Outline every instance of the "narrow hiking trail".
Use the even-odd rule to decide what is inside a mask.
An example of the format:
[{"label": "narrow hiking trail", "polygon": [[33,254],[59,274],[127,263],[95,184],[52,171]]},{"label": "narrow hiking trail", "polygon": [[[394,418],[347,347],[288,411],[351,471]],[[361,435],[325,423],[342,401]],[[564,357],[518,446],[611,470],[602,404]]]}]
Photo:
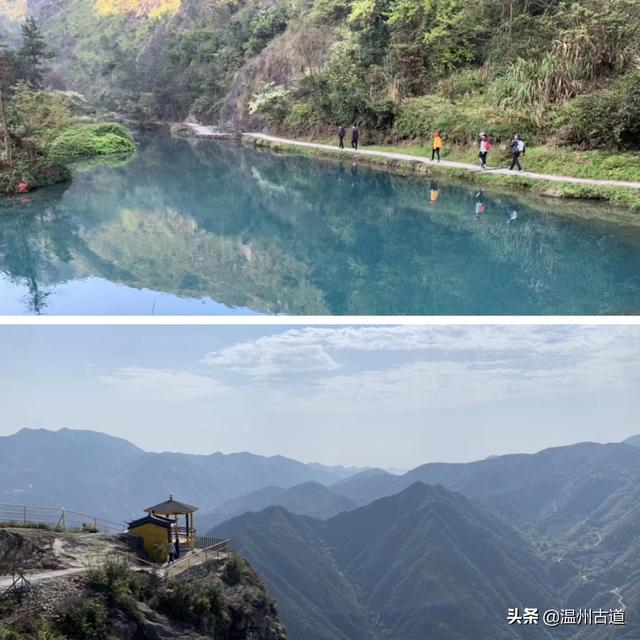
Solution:
[{"label": "narrow hiking trail", "polygon": [[622,610],[626,610],[626,605],[623,597],[622,592],[625,586],[624,585],[620,587],[615,588],[609,592],[614,595],[617,599],[619,606]]},{"label": "narrow hiking trail", "polygon": [[[331,145],[293,140],[266,134],[249,132],[240,134],[243,138],[262,140],[307,148],[317,149],[347,156],[370,156],[418,163],[466,170],[477,174],[481,169],[475,164],[442,160],[440,164],[425,157],[399,153],[364,149],[353,150],[349,148],[341,149]],[[539,180],[562,183],[609,187],[623,187],[640,190],[640,182],[583,178],[551,174],[547,174],[524,171],[511,171],[505,168],[490,168],[483,172],[490,175],[521,176]],[[209,138],[222,138],[229,136],[226,134],[214,131],[210,127],[191,123],[187,123],[198,137]]]}]

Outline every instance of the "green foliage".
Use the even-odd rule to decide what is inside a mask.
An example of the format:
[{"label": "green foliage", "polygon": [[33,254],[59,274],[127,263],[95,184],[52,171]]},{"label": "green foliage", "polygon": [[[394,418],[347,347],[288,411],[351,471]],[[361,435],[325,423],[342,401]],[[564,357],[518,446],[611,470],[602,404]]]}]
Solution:
[{"label": "green foliage", "polygon": [[556,110],[555,125],[565,141],[582,146],[627,149],[640,149],[640,72],[635,72],[622,77],[609,88],[590,95],[580,96],[563,104]]},{"label": "green foliage", "polygon": [[17,138],[25,141],[35,148],[44,151],[56,136],[72,122],[67,97],[58,93],[52,93],[33,88],[25,82],[19,82],[13,89],[13,93],[8,109],[9,124],[13,135]]},{"label": "green foliage", "polygon": [[191,624],[205,631],[213,625],[216,617],[222,615],[223,605],[223,597],[220,582],[216,578],[211,577],[198,581],[186,581],[178,579],[170,580],[166,587],[155,597],[155,603],[159,610],[171,618]]},{"label": "green foliage", "polygon": [[[8,521],[0,522],[0,528],[19,528],[32,529],[51,530],[55,530],[54,526],[44,523],[33,523],[29,522],[25,523],[22,521],[12,521]],[[2,193],[2,186],[0,186],[0,193]],[[0,174],[0,181],[2,178],[2,174]]]},{"label": "green foliage", "polygon": [[252,572],[246,561],[241,557],[234,554],[229,557],[224,566],[221,573],[221,578],[228,586],[234,586],[244,583],[252,577]]},{"label": "green foliage", "polygon": [[135,144],[128,130],[121,125],[113,123],[81,125],[72,126],[61,131],[51,143],[51,152],[57,156],[97,156],[106,155],[129,154],[135,152]]},{"label": "green foliage", "polygon": [[388,25],[394,29],[394,38],[406,43],[407,38],[420,43],[424,60],[426,73],[440,77],[465,65],[478,61],[480,56],[478,45],[479,41],[486,37],[487,26],[485,16],[464,0],[424,0],[418,4],[411,0],[395,0],[388,15]]},{"label": "green foliage", "polygon": [[267,85],[256,95],[251,103],[251,112],[261,114],[274,126],[295,129],[299,132],[325,128],[328,122],[332,126],[357,124],[371,131],[389,128],[395,116],[396,106],[387,89],[387,79],[381,67],[374,66],[365,71],[359,63],[361,48],[351,40],[335,43],[327,64],[320,72],[304,75],[289,89]]},{"label": "green foliage", "polygon": [[347,0],[314,0],[310,18],[316,22],[336,22],[344,20],[349,14],[351,3]]},{"label": "green foliage", "polygon": [[137,600],[141,589],[138,580],[126,558],[116,556],[107,560],[103,565],[88,572],[87,580],[89,588],[96,593],[111,607],[115,607],[121,611],[130,619],[140,622],[142,618],[137,605]]},{"label": "green foliage", "polygon": [[244,45],[245,52],[250,56],[256,55],[265,47],[267,43],[286,29],[288,22],[287,8],[283,5],[277,5],[259,12],[252,17],[249,28],[250,32],[250,36]]},{"label": "green foliage", "polygon": [[441,79],[437,85],[437,93],[442,96],[451,101],[456,101],[476,95],[481,95],[486,92],[487,83],[490,73],[489,67],[484,66],[477,68],[471,67],[461,69]]},{"label": "green foliage", "polygon": [[66,636],[75,640],[109,640],[110,636],[110,630],[107,607],[102,599],[98,598],[90,598],[79,601],[74,605],[65,613],[60,622],[60,631]]},{"label": "green foliage", "polygon": [[272,124],[277,124],[281,122],[286,118],[292,107],[290,91],[280,86],[276,86],[275,83],[265,83],[262,88],[254,97],[249,106],[250,113],[254,114],[258,113],[262,115]]},{"label": "green foliage", "polygon": [[22,76],[35,88],[41,88],[45,70],[45,61],[51,57],[46,43],[34,18],[29,16],[21,26],[22,37],[23,41],[18,53],[18,63],[20,67]]},{"label": "green foliage", "polygon": [[129,563],[125,558],[114,557],[108,559],[105,563],[100,566],[89,571],[87,577],[87,581],[90,588],[96,592],[104,596],[108,604],[113,605],[120,605],[137,592],[137,583],[134,575]]},{"label": "green foliage", "polygon": [[26,183],[28,190],[40,187],[65,182],[71,179],[71,172],[66,166],[48,157],[31,160],[20,154],[15,155],[11,166],[0,167],[0,194],[13,194],[18,193],[20,183]]},{"label": "green foliage", "polygon": [[433,132],[437,130],[446,136],[446,143],[462,144],[469,143],[476,139],[480,131],[486,131],[495,142],[509,141],[517,131],[528,141],[534,141],[536,129],[533,122],[525,114],[512,110],[491,108],[479,97],[466,99],[457,103],[451,102],[437,96],[428,96],[403,101],[396,119],[393,132],[399,140],[421,140],[430,141]]}]

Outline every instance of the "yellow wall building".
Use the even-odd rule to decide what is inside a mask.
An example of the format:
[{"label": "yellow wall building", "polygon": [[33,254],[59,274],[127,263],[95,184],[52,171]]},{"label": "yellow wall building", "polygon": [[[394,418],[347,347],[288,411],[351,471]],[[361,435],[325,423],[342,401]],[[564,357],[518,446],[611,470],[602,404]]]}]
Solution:
[{"label": "yellow wall building", "polygon": [[145,552],[151,561],[165,563],[168,559],[168,544],[171,537],[172,520],[151,514],[129,523],[129,533],[142,539]]}]

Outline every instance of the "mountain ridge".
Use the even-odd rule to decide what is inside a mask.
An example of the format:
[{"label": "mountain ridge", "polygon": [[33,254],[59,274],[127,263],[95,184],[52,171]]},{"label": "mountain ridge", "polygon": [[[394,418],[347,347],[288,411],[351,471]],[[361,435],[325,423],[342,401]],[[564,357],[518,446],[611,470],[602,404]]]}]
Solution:
[{"label": "mountain ridge", "polygon": [[144,451],[125,440],[89,430],[62,429],[55,431],[47,429],[24,429],[12,435],[0,437],[0,494],[4,501],[35,504],[42,506],[68,506],[110,519],[121,520],[134,518],[143,509],[173,493],[184,501],[200,506],[204,512],[227,500],[267,486],[291,487],[310,481],[328,485],[340,479],[342,474],[333,473],[329,467],[311,466],[283,456],[261,456],[249,453],[224,454],[219,452],[204,455],[167,452],[159,453]]},{"label": "mountain ridge", "polygon": [[[479,517],[488,528],[478,527],[478,512],[468,499],[439,487],[433,487],[417,482],[402,492],[322,522],[307,516],[297,516],[278,506],[234,518],[213,530],[216,535],[230,536],[238,547],[260,571],[276,598],[292,640],[318,640],[325,637],[322,628],[337,626],[343,635],[353,640],[391,636],[411,640],[424,637],[424,621],[428,620],[431,637],[468,638],[462,634],[472,628],[483,637],[502,639],[521,637],[506,630],[501,622],[508,606],[523,605],[529,598],[550,606],[554,595],[543,583],[551,581],[523,538],[513,530],[488,516]],[[491,615],[482,610],[492,598],[474,590],[468,577],[482,574],[492,596],[500,594],[499,603],[490,605]],[[339,588],[345,601],[351,601],[354,619],[350,619],[334,609],[331,590]],[[317,612],[301,621],[299,602],[310,600],[322,604],[325,619],[317,620]],[[465,591],[464,603],[470,607],[463,620],[451,621],[448,616],[457,608],[453,593]],[[456,588],[443,589],[443,584],[453,582]],[[308,595],[311,582],[315,590],[313,598]],[[297,590],[308,594],[296,599]],[[530,637],[543,638],[545,634],[539,633]]]}]

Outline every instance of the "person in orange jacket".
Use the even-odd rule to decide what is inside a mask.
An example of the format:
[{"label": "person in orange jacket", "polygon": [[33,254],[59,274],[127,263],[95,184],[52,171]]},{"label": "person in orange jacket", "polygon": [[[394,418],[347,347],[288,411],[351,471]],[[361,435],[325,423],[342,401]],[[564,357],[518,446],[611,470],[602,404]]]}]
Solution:
[{"label": "person in orange jacket", "polygon": [[444,147],[440,132],[435,131],[432,146],[432,156],[431,160],[434,161],[436,154],[438,162],[440,162],[440,150]]}]

